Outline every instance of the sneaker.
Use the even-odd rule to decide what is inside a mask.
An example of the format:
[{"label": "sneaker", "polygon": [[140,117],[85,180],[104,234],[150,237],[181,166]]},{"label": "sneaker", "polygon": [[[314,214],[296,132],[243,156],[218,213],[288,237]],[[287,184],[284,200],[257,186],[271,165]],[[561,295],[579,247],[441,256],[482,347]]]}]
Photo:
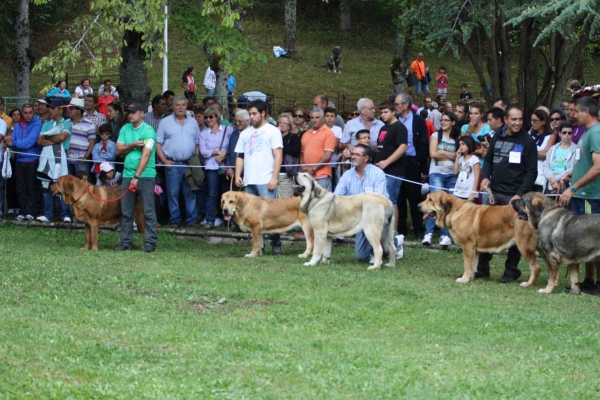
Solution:
[{"label": "sneaker", "polygon": [[215,227],[218,227],[224,224],[224,221],[221,219],[220,218],[216,218],[214,224]]},{"label": "sneaker", "polygon": [[15,218],[17,221],[21,221],[25,220],[25,216],[21,215],[19,215]]},{"label": "sneaker", "polygon": [[47,223],[51,221],[46,217],[42,215],[42,216],[37,217],[36,220],[38,221]]},{"label": "sneaker", "polygon": [[173,229],[177,229],[181,226],[180,225],[179,223],[171,223],[169,226],[169,228]]},{"label": "sneaker", "polygon": [[121,245],[115,248],[114,247],[114,251],[125,251],[132,250],[133,248],[129,246]]},{"label": "sneaker", "polygon": [[431,233],[427,233],[429,234],[425,234],[423,239],[422,241],[422,245],[426,246],[430,246],[432,242],[432,238],[433,234]]},{"label": "sneaker", "polygon": [[396,259],[398,260],[403,258],[404,254],[404,250],[403,246],[404,242],[404,235],[395,235],[396,253]]},{"label": "sneaker", "polygon": [[10,208],[9,210],[8,208],[8,213],[9,215],[17,213],[16,212],[14,208]]},{"label": "sneaker", "polygon": [[452,241],[450,237],[445,235],[444,235],[440,237],[439,245],[445,248],[446,248],[452,244]]},{"label": "sneaker", "polygon": [[67,223],[71,223],[72,221],[70,217],[67,216],[63,218],[63,222]]},{"label": "sneaker", "polygon": [[145,253],[150,253],[155,251],[156,249],[153,247],[149,245],[144,245],[141,251]]},{"label": "sneaker", "polygon": [[202,226],[204,226],[209,222],[205,219],[201,221],[200,224]]},{"label": "sneaker", "polygon": [[29,215],[25,215],[25,219],[29,221],[34,221],[35,219],[32,215],[28,214]]},{"label": "sneaker", "polygon": [[511,283],[517,280],[521,275],[521,271],[519,269],[516,274],[512,275],[510,275],[505,272],[501,278],[500,281],[500,283],[506,284]]},{"label": "sneaker", "polygon": [[282,246],[280,245],[278,246],[272,246],[272,252],[271,254],[275,256],[278,255],[282,255],[284,254],[284,250]]}]

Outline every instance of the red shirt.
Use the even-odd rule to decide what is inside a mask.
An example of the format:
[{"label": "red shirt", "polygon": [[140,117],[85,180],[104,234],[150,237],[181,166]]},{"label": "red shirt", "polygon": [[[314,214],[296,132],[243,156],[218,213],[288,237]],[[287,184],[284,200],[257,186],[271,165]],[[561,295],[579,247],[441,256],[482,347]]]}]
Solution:
[{"label": "red shirt", "polygon": [[428,133],[428,137],[430,138],[435,131],[435,129],[434,125],[432,121],[426,119],[425,122],[427,127]]},{"label": "red shirt", "polygon": [[115,98],[111,96],[106,97],[102,96],[98,98],[98,111],[108,118],[108,105],[114,102]]}]

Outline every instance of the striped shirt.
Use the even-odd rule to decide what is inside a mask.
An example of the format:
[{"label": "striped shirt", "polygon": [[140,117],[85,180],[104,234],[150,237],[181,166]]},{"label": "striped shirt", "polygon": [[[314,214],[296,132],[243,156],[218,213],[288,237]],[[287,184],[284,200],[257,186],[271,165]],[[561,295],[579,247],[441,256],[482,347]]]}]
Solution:
[{"label": "striped shirt", "polygon": [[96,127],[93,122],[86,118],[84,118],[77,123],[73,123],[72,128],[72,133],[70,138],[69,149],[71,153],[69,162],[73,164],[79,163],[80,162],[72,159],[79,159],[84,157],[89,147],[91,141],[96,141]]},{"label": "striped shirt", "polygon": [[84,112],[84,118],[88,119],[98,128],[106,122],[106,118],[107,117],[102,114],[95,110],[94,110],[93,114],[89,116],[88,111]]}]

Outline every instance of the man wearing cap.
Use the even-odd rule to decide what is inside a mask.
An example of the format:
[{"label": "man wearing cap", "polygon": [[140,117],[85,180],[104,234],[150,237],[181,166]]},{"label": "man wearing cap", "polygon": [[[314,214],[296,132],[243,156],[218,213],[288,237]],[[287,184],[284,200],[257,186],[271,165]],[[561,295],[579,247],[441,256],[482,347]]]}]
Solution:
[{"label": "man wearing cap", "polygon": [[[51,116],[51,120],[43,124],[40,134],[37,140],[37,144],[42,147],[37,176],[42,182],[42,190],[44,206],[43,209],[43,215],[38,216],[37,220],[43,222],[50,222],[54,217],[54,197],[52,192],[49,187],[51,183],[57,181],[59,177],[68,175],[65,141],[71,136],[72,122],[63,118],[63,110],[64,104],[63,100],[55,99],[50,103],[49,108]],[[65,204],[61,196],[60,200],[61,208],[61,219],[65,222],[71,222],[69,206]]]},{"label": "man wearing cap", "polygon": [[33,213],[36,206],[39,194],[39,183],[36,177],[36,172],[39,162],[38,157],[40,150],[37,144],[37,139],[42,128],[42,124],[39,119],[35,118],[32,104],[24,104],[21,110],[22,120],[14,126],[12,135],[9,137],[5,137],[4,142],[15,151],[26,154],[16,154],[16,166],[15,176],[17,192],[17,196],[19,201],[20,213],[17,217],[18,221],[29,220],[34,220]]},{"label": "man wearing cap", "polygon": [[69,105],[69,113],[72,123],[72,133],[70,137],[67,141],[67,148],[69,152],[69,174],[76,176],[80,178],[90,175],[91,164],[90,160],[92,151],[96,141],[96,127],[90,120],[84,117],[85,107],[85,103],[83,99],[76,98],[72,98]]},{"label": "man wearing cap", "polygon": [[438,110],[439,106],[437,102],[433,101],[432,103],[431,101],[431,109],[427,118],[427,120],[428,120],[433,123],[435,130],[437,131],[441,129],[441,121],[442,113]]},{"label": "man wearing cap", "polygon": [[156,172],[155,163],[156,141],[156,133],[152,127],[143,121],[145,107],[138,103],[133,103],[128,106],[128,119],[130,123],[125,125],[121,128],[117,142],[117,155],[125,158],[123,176],[122,193],[130,189],[121,200],[122,217],[121,236],[121,245],[115,248],[115,251],[131,250],[133,246],[133,219],[135,206],[138,195],[141,199],[145,222],[146,222],[145,241],[142,251],[146,253],[155,251],[158,239],[157,222],[154,200],[154,189]]},{"label": "man wearing cap", "polygon": [[51,118],[50,112],[48,106],[48,102],[43,98],[36,100],[34,104],[34,110],[35,118],[39,119],[42,123],[48,122]]}]

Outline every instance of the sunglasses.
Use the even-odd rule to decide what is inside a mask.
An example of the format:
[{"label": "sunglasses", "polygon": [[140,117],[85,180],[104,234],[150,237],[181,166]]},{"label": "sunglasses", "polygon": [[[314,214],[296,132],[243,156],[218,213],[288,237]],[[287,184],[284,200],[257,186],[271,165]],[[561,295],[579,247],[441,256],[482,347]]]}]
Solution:
[{"label": "sunglasses", "polygon": [[304,120],[305,116],[303,115],[294,115],[294,118],[303,118]]},{"label": "sunglasses", "polygon": [[569,135],[573,135],[573,132],[571,131],[561,131],[561,134]]},{"label": "sunglasses", "polygon": [[354,153],[355,152],[351,153],[351,156],[357,156],[355,157],[364,156],[364,154]]},{"label": "sunglasses", "polygon": [[551,118],[551,121],[560,121],[563,119],[559,117],[560,118]]},{"label": "sunglasses", "polygon": [[216,117],[212,115],[208,115],[208,116],[203,117],[206,119],[215,119]]}]

